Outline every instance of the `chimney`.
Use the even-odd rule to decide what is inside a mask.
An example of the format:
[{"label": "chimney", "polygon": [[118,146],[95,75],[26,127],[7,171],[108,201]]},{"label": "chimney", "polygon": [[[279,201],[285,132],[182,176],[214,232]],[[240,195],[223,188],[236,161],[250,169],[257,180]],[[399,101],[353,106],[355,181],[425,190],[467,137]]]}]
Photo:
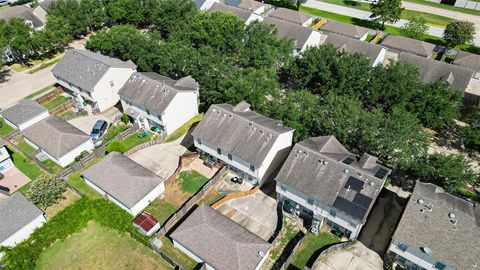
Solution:
[{"label": "chimney", "polygon": [[377,164],[376,163],[378,159],[379,158],[370,155],[366,153],[364,153],[359,162],[359,165],[364,169],[371,169],[375,168]]},{"label": "chimney", "polygon": [[241,101],[241,102],[237,104],[237,105],[233,107],[233,111],[238,112],[245,112],[250,110],[250,104],[245,101]]}]

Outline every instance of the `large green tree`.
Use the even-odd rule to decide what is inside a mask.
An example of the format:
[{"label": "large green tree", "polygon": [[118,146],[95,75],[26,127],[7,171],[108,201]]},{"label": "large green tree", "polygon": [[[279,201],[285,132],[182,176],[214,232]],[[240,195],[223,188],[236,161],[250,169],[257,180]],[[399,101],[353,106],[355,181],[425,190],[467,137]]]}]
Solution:
[{"label": "large green tree", "polygon": [[370,17],[376,21],[381,23],[381,28],[384,29],[385,27],[385,23],[394,23],[401,19],[401,15],[404,9],[401,4],[401,0],[378,0],[380,1],[370,3],[370,9],[372,13]]},{"label": "large green tree", "polygon": [[426,19],[422,17],[418,16],[417,16],[410,18],[408,22],[401,28],[402,32],[403,35],[411,38],[416,39],[423,40],[427,34],[427,32],[429,28],[426,23]]},{"label": "large green tree", "polygon": [[444,40],[446,41],[448,46],[452,48],[458,45],[467,44],[471,43],[474,39],[475,33],[475,26],[472,22],[464,21],[460,21],[454,20],[448,24],[444,31],[443,36]]}]

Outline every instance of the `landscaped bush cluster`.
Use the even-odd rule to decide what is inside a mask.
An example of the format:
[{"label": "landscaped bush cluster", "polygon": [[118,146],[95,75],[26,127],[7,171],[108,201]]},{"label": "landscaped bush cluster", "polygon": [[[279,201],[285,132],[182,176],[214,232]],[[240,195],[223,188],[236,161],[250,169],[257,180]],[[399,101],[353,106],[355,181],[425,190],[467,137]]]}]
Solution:
[{"label": "landscaped bush cluster", "polygon": [[33,182],[26,196],[35,204],[40,208],[45,209],[50,206],[56,203],[60,200],[64,198],[63,194],[66,190],[66,185],[64,181],[60,179],[42,175],[37,180]]},{"label": "landscaped bush cluster", "polygon": [[55,241],[62,240],[74,233],[80,232],[86,225],[91,220],[95,221],[104,226],[118,231],[127,233],[134,238],[144,244],[148,244],[147,239],[136,230],[131,224],[132,217],[128,213],[112,203],[104,199],[97,199],[93,200],[83,196],[82,198],[66,208],[55,216],[47,223],[32,234],[29,239],[10,249],[5,247],[0,248],[0,250],[5,251],[5,255],[2,259],[6,264],[5,269],[35,269],[35,263],[43,251],[51,246]]}]

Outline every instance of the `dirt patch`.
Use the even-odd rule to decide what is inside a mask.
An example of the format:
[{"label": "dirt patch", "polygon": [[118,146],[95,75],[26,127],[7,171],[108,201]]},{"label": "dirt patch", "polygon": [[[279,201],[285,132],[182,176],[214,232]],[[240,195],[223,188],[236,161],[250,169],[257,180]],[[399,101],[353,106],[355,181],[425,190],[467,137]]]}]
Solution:
[{"label": "dirt patch", "polygon": [[65,208],[66,207],[74,202],[80,198],[78,195],[69,189],[67,189],[67,191],[63,194],[64,198],[56,204],[53,205],[49,207],[45,210],[46,216],[47,214],[47,219],[50,219]]},{"label": "dirt patch", "polygon": [[186,201],[187,201],[190,196],[189,194],[182,191],[180,185],[179,179],[177,177],[177,179],[166,186],[163,199],[167,202],[175,205],[180,206]]}]

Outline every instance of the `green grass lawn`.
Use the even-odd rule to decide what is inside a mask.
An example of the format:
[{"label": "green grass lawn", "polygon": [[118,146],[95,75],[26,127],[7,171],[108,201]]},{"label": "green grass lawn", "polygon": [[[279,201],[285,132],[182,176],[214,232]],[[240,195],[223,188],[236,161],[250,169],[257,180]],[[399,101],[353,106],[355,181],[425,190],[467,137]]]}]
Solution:
[{"label": "green grass lawn", "polygon": [[278,260],[284,249],[287,245],[295,236],[299,231],[287,218],[283,218],[283,225],[282,230],[275,243],[275,244],[271,250],[270,255],[271,260],[274,261]]},{"label": "green grass lawn", "polygon": [[183,266],[184,269],[189,270],[195,269],[197,265],[197,263],[181,251],[173,246],[173,245],[172,241],[168,238],[164,236],[161,238],[163,245],[160,249],[161,251],[174,260],[179,264]]},{"label": "green grass lawn", "polygon": [[195,171],[185,171],[180,173],[178,179],[180,182],[180,187],[183,192],[187,193],[194,194],[199,190],[200,190],[202,186],[208,182],[209,180],[208,178]]},{"label": "green grass lawn", "polygon": [[108,142],[114,139],[117,135],[126,130],[126,126],[122,124],[120,125],[111,125],[108,130],[103,140],[104,143]]},{"label": "green grass lawn", "polygon": [[459,12],[466,13],[466,14],[479,15],[480,17],[480,11],[466,8],[452,6],[444,4],[436,3],[425,0],[403,0],[410,2],[419,4],[426,5],[439,8],[446,9]]},{"label": "green grass lawn", "polygon": [[13,131],[13,128],[6,124],[4,119],[2,118],[0,118],[0,136],[5,136],[9,134]]},{"label": "green grass lawn", "polygon": [[18,148],[20,148],[23,152],[24,153],[28,155],[29,154],[37,150],[26,142],[22,137],[20,140],[18,140],[17,144],[16,144]]},{"label": "green grass lawn", "polygon": [[340,239],[334,235],[330,233],[324,232],[326,233],[320,233],[317,235],[311,234],[313,233],[308,232],[301,241],[302,241],[299,247],[295,253],[293,258],[290,264],[298,269],[304,269],[308,261],[315,252],[320,249],[330,244],[335,243],[340,241]]},{"label": "green grass lawn", "polygon": [[196,124],[197,123],[203,118],[203,114],[199,114],[191,119],[186,123],[170,134],[167,138],[165,142],[169,142],[174,141],[179,138],[185,134],[191,129],[192,125]]},{"label": "green grass lawn", "polygon": [[30,70],[29,73],[30,74],[32,74],[48,67],[56,64],[57,63],[63,59],[61,58],[59,58],[49,62],[43,63],[39,66],[35,68]]},{"label": "green grass lawn", "polygon": [[24,174],[29,178],[32,180],[35,180],[40,176],[44,174],[40,168],[21,154],[12,150],[11,151],[11,157],[15,166]]},{"label": "green grass lawn", "polygon": [[146,211],[153,215],[159,222],[162,225],[167,221],[169,217],[173,215],[179,208],[179,206],[168,202],[163,199],[156,198],[145,210]]},{"label": "green grass lawn", "polygon": [[57,174],[63,171],[63,168],[61,167],[53,161],[49,159],[45,159],[47,160],[41,161],[42,165],[44,165],[51,173],[56,174]]},{"label": "green grass lawn", "polygon": [[64,96],[61,95],[48,102],[42,105],[45,107],[49,110],[53,109],[59,106],[68,101],[68,98]]},{"label": "green grass lawn", "polygon": [[7,9],[11,7],[10,5],[6,5],[1,7],[0,6],[0,10],[2,10]]},{"label": "green grass lawn", "polygon": [[55,243],[40,255],[35,268],[39,270],[46,269],[148,269],[173,269],[173,267],[164,261],[160,256],[125,233],[120,233],[112,229],[103,227],[96,222],[90,221],[83,231],[71,235],[64,240]]},{"label": "green grass lawn", "polygon": [[41,89],[42,90],[39,90],[25,97],[25,99],[31,99],[44,93],[48,91],[54,87],[54,84],[50,85]]},{"label": "green grass lawn", "polygon": [[67,183],[74,187],[75,188],[81,193],[87,197],[92,198],[99,198],[102,196],[101,195],[89,186],[88,186],[84,180],[81,176],[82,172],[94,164],[103,157],[99,157],[89,162],[83,169],[76,172],[70,175],[67,179]]},{"label": "green grass lawn", "polygon": [[149,141],[152,139],[154,139],[154,135],[151,132],[146,136],[142,138],[140,138],[137,136],[141,133],[139,132],[135,132],[135,133],[123,139],[122,142],[124,142],[126,146],[126,152],[136,146]]}]

